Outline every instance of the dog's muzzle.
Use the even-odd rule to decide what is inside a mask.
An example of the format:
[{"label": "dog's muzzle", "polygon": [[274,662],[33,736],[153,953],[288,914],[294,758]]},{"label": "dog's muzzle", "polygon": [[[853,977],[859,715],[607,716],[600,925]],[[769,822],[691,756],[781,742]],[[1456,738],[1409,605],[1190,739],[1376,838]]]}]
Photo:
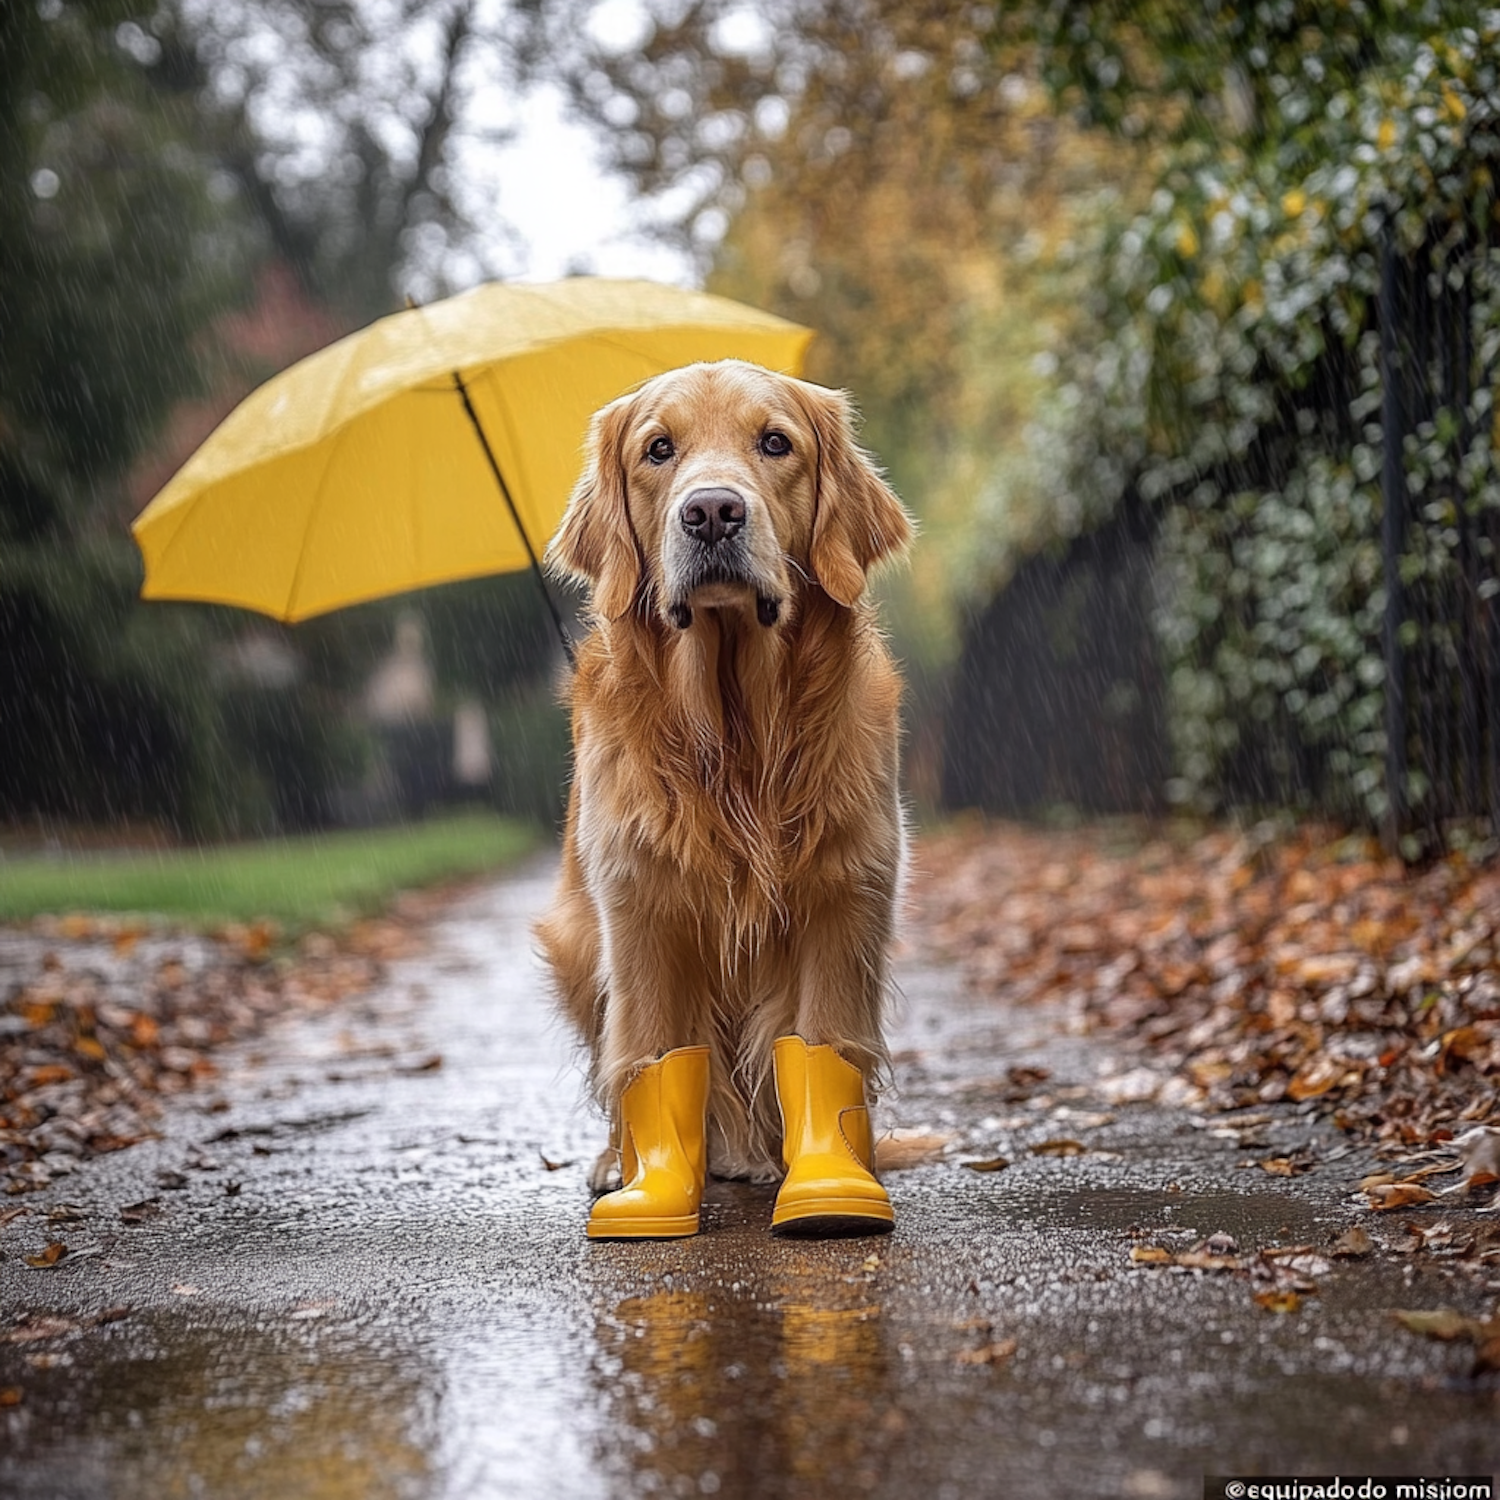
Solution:
[{"label": "dog's muzzle", "polygon": [[755,572],[747,538],[748,510],[744,495],[727,486],[710,486],[692,490],[678,507],[677,516],[682,535],[672,599],[667,608],[667,616],[678,629],[687,629],[693,621],[693,609],[688,601],[697,589],[716,584],[755,587],[757,620],[768,629],[778,620],[782,601],[765,593]]}]

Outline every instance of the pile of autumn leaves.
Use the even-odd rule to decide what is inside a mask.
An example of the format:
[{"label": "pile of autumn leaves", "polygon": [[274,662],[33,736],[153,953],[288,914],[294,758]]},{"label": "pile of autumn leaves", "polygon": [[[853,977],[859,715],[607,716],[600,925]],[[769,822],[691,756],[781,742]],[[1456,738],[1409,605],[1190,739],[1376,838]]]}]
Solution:
[{"label": "pile of autumn leaves", "polygon": [[125,919],[78,915],[38,921],[27,927],[0,931],[0,1191],[13,1195],[48,1187],[96,1155],[124,1148],[154,1134],[163,1098],[194,1089],[212,1090],[223,1045],[256,1034],[273,1019],[346,999],[377,984],[387,960],[412,949],[423,913],[415,908],[406,915],[356,924],[335,937],[313,933],[292,945],[269,924],[231,926],[210,934],[172,932]]},{"label": "pile of autumn leaves", "polygon": [[924,941],[964,966],[975,987],[1008,1001],[1058,1000],[1076,1008],[1086,1026],[1138,1042],[1171,1079],[1174,1098],[1214,1109],[1310,1100],[1342,1127],[1398,1156],[1445,1144],[1500,1125],[1500,867],[1457,857],[1411,873],[1363,840],[1336,839],[1313,828],[1279,836],[1270,829],[1153,835],[1106,825],[1068,832],[988,824],[925,840],[913,889]]}]

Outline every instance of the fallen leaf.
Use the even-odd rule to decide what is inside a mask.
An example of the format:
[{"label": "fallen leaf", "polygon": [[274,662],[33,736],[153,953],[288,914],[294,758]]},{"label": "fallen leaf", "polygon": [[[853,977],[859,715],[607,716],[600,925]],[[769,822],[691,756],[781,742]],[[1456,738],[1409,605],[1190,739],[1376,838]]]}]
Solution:
[{"label": "fallen leaf", "polygon": [[1255,1164],[1268,1174],[1289,1177],[1308,1174],[1312,1169],[1310,1164],[1292,1157],[1284,1156],[1260,1160]]},{"label": "fallen leaf", "polygon": [[1436,1071],[1441,1075],[1449,1070],[1453,1060],[1469,1061],[1488,1052],[1489,1038],[1476,1026],[1466,1025],[1445,1032],[1441,1038],[1439,1054],[1435,1064]]},{"label": "fallen leaf", "polygon": [[1278,1265],[1299,1276],[1310,1277],[1327,1274],[1332,1268],[1332,1262],[1325,1257],[1314,1253],[1304,1253],[1279,1260]]},{"label": "fallen leaf", "polygon": [[34,1089],[71,1080],[76,1076],[75,1070],[64,1064],[46,1064],[31,1069],[25,1077],[25,1088]]},{"label": "fallen leaf", "polygon": [[561,1160],[555,1161],[551,1159],[544,1153],[539,1153],[542,1164],[547,1171],[554,1172],[573,1165],[573,1160]]},{"label": "fallen leaf", "polygon": [[1010,1164],[1009,1160],[1001,1155],[993,1158],[974,1161],[966,1161],[960,1164],[972,1171],[980,1173],[992,1173],[1006,1169]]},{"label": "fallen leaf", "polygon": [[1372,1187],[1367,1190],[1371,1208],[1379,1212],[1437,1201],[1437,1195],[1430,1190],[1416,1184],[1406,1183],[1392,1183]]},{"label": "fallen leaf", "polygon": [[1170,1258],[1173,1264],[1187,1268],[1211,1272],[1228,1271],[1243,1269],[1244,1264],[1238,1257],[1192,1249],[1178,1254]]},{"label": "fallen leaf", "polygon": [[876,1142],[876,1165],[879,1172],[911,1169],[939,1158],[955,1138],[954,1133],[896,1129],[888,1132]]},{"label": "fallen leaf", "polygon": [[1275,1313],[1292,1313],[1299,1310],[1301,1303],[1301,1296],[1297,1291],[1289,1289],[1274,1289],[1253,1294],[1253,1299],[1256,1304],[1266,1310]]},{"label": "fallen leaf", "polygon": [[4,1342],[18,1344],[54,1338],[78,1331],[80,1325],[72,1319],[56,1315],[44,1314],[35,1314],[22,1318],[4,1337]]},{"label": "fallen leaf", "polygon": [[120,1208],[119,1215],[121,1222],[128,1225],[139,1225],[161,1215],[165,1211],[160,1198],[151,1198]]},{"label": "fallen leaf", "polygon": [[863,1260],[862,1269],[867,1272],[873,1272],[879,1269],[882,1264],[881,1256],[872,1253]]},{"label": "fallen leaf", "polygon": [[1392,1316],[1410,1331],[1429,1338],[1447,1342],[1463,1338],[1473,1338],[1481,1325],[1474,1320],[1452,1309],[1444,1308],[1428,1311],[1416,1311],[1396,1310]]},{"label": "fallen leaf", "polygon": [[1448,1191],[1467,1193],[1477,1187],[1490,1185],[1500,1180],[1500,1128],[1480,1125],[1457,1137],[1454,1144],[1459,1150],[1464,1177],[1458,1185]]},{"label": "fallen leaf", "polygon": [[1032,1154],[1069,1157],[1083,1154],[1088,1150],[1084,1144],[1074,1139],[1065,1138],[1047,1140],[1029,1147]]},{"label": "fallen leaf", "polygon": [[957,1363],[964,1365],[993,1365],[1006,1362],[1017,1352],[1018,1344],[1013,1337],[1001,1341],[989,1343],[977,1348],[961,1350],[957,1356]]},{"label": "fallen leaf", "polygon": [[1389,1172],[1381,1172],[1368,1175],[1362,1178],[1358,1185],[1359,1191],[1368,1192],[1375,1188],[1393,1184],[1398,1180],[1396,1174]]},{"label": "fallen leaf", "polygon": [[46,1247],[36,1255],[26,1257],[26,1264],[34,1268],[50,1268],[56,1266],[67,1254],[67,1245],[58,1239],[49,1243]]},{"label": "fallen leaf", "polygon": [[1158,1246],[1144,1246],[1138,1245],[1131,1248],[1129,1257],[1132,1262],[1138,1264],[1171,1264],[1174,1258],[1172,1252]]},{"label": "fallen leaf", "polygon": [[1322,1095],[1338,1084],[1349,1070],[1346,1062],[1321,1056],[1300,1069],[1287,1085],[1287,1097],[1297,1102]]},{"label": "fallen leaf", "polygon": [[1361,1226],[1355,1225],[1344,1231],[1332,1245],[1330,1253],[1337,1257],[1361,1257],[1370,1253],[1375,1245],[1371,1237]]},{"label": "fallen leaf", "polygon": [[24,1393],[22,1387],[11,1386],[7,1387],[0,1387],[0,1408],[12,1408],[20,1405],[24,1399]]}]

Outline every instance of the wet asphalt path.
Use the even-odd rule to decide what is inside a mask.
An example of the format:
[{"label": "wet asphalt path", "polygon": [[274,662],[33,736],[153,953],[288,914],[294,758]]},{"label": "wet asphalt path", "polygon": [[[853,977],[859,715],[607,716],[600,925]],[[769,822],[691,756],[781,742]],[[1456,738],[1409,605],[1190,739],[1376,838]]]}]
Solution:
[{"label": "wet asphalt path", "polygon": [[[1251,1247],[1327,1241],[1362,1216],[1348,1192],[1369,1161],[1349,1152],[1302,1179],[1273,1178],[1240,1162],[1312,1143],[1326,1158],[1338,1143],[1289,1110],[1250,1152],[1182,1110],[1103,1103],[1098,1082],[1115,1061],[1047,1015],[1007,1017],[964,997],[953,974],[907,967],[897,1040],[899,1088],[879,1124],[953,1134],[947,1155],[888,1178],[899,1222],[888,1240],[774,1242],[767,1233],[772,1190],[712,1184],[699,1238],[671,1243],[588,1244],[583,1167],[602,1141],[566,1040],[551,1022],[526,926],[550,888],[551,867],[538,865],[468,898],[439,925],[430,954],[398,965],[381,993],[286,1028],[233,1056],[217,1113],[192,1100],[172,1104],[163,1139],[95,1162],[27,1201],[35,1211],[0,1229],[0,1329],[43,1313],[79,1322],[124,1307],[117,1321],[0,1346],[0,1389],[20,1387],[20,1404],[0,1410],[0,1494],[9,1497],[135,1497],[834,1496],[1198,1496],[1206,1473],[1493,1473],[1500,1462],[1500,1392],[1467,1379],[1469,1351],[1409,1336],[1389,1318],[1392,1307],[1488,1307],[1499,1289],[1394,1255],[1332,1265],[1293,1314],[1256,1307],[1247,1279],[1132,1265],[1132,1245],[1182,1247],[1220,1231]],[[79,1253],[47,1271],[23,1258],[57,1235]],[[1031,1064],[1051,1070],[1043,1085],[1017,1089],[1006,1069]],[[1031,1145],[1077,1139],[1085,1155],[1031,1155]],[[162,1212],[128,1226],[120,1208],[155,1198]],[[1014,1165],[980,1174],[958,1163],[999,1154]],[[66,1203],[72,1218],[49,1228],[41,1215]]]}]

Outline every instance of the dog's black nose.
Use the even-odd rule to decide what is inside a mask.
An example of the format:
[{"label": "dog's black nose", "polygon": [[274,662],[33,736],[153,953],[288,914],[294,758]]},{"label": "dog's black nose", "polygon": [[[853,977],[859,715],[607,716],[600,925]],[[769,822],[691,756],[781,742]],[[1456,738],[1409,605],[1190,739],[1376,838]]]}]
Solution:
[{"label": "dog's black nose", "polygon": [[688,534],[706,545],[713,546],[737,534],[746,522],[746,508],[743,496],[731,489],[719,487],[695,489],[686,498],[680,510],[681,525]]}]

